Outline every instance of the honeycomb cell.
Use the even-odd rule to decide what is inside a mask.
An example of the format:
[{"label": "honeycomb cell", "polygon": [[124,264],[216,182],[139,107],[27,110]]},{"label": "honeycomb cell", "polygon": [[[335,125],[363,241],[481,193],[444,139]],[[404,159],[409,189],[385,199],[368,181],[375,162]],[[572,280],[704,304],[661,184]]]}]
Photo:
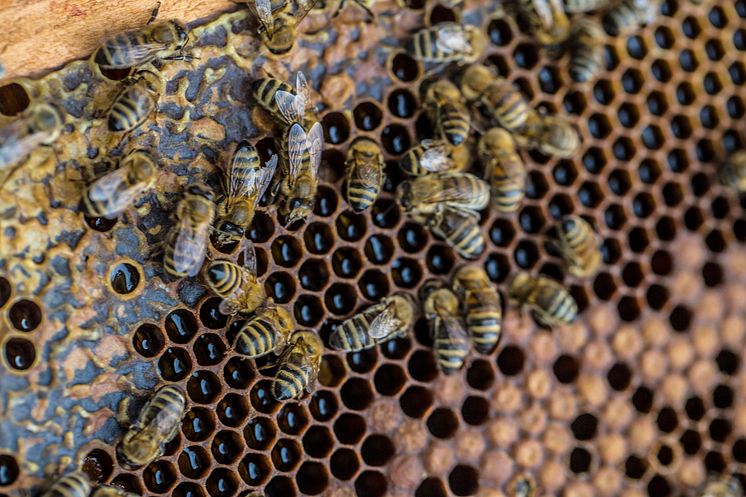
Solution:
[{"label": "honeycomb cell", "polygon": [[[82,471],[88,475],[91,481],[100,483],[108,481],[111,477],[114,467],[114,462],[109,454],[105,451],[101,449],[93,449],[83,458],[81,467]],[[11,456],[0,455],[0,486],[4,485],[4,481],[10,480],[12,475],[12,467],[8,467],[5,463],[11,464],[16,462]],[[10,457],[12,461],[7,461],[6,457]],[[10,471],[11,475],[3,474]],[[18,470],[16,466],[16,478]]]},{"label": "honeycomb cell", "polygon": [[308,417],[305,409],[300,405],[284,404],[277,416],[278,426],[281,431],[290,435],[296,435],[302,432],[308,423]]},{"label": "honeycomb cell", "polygon": [[205,497],[202,488],[198,485],[193,483],[185,482],[178,484],[172,493],[173,497]]},{"label": "honeycomb cell", "polygon": [[490,41],[497,46],[505,46],[510,45],[514,36],[509,23],[503,18],[499,18],[491,21],[487,28],[487,31]]},{"label": "honeycomb cell", "polygon": [[489,416],[490,409],[488,400],[480,396],[469,396],[464,401],[461,410],[462,419],[468,424],[477,426],[486,422]]},{"label": "honeycomb cell", "polygon": [[98,218],[93,218],[86,216],[84,218],[87,225],[92,229],[96,231],[103,232],[107,232],[113,229],[113,228],[117,223],[117,219],[109,219],[100,217]]},{"label": "honeycomb cell", "polygon": [[359,457],[355,451],[345,448],[340,448],[333,453],[330,459],[330,468],[332,475],[336,478],[344,481],[349,480],[356,475],[360,467]]},{"label": "honeycomb cell", "polygon": [[357,478],[354,485],[358,496],[361,497],[382,497],[386,492],[388,485],[386,477],[381,472],[370,470],[368,470],[361,473]]},{"label": "honeycomb cell", "polygon": [[205,300],[200,307],[200,320],[208,329],[221,329],[225,327],[227,323],[228,317],[220,311],[220,305],[223,299],[219,297],[212,297]]},{"label": "honeycomb cell", "polygon": [[617,230],[621,230],[628,221],[626,214],[623,207],[618,204],[611,204],[604,212],[604,220],[606,224],[610,229]]},{"label": "honeycomb cell", "polygon": [[328,474],[323,464],[317,462],[307,461],[302,464],[296,475],[296,481],[301,492],[306,495],[316,495],[322,492],[328,486],[329,482]]},{"label": "honeycomb cell", "polygon": [[[308,225],[305,230],[303,237],[306,248],[310,253],[320,255],[328,253],[334,245],[334,236],[328,224],[319,222],[315,222]],[[295,252],[294,258],[300,258],[300,247],[296,247],[292,250]]]},{"label": "honeycomb cell", "polygon": [[215,422],[213,413],[206,408],[196,407],[192,407],[185,415],[182,421],[182,431],[187,439],[194,442],[200,442],[209,438],[215,430]]},{"label": "honeycomb cell", "polygon": [[638,93],[641,89],[644,82],[644,79],[642,75],[638,70],[629,68],[622,75],[622,87],[626,93],[634,95]]},{"label": "honeycomb cell", "polygon": [[364,252],[367,259],[372,263],[380,265],[385,264],[391,259],[394,249],[393,243],[389,237],[382,235],[372,235],[366,242]]},{"label": "honeycomb cell", "polygon": [[382,121],[383,117],[383,113],[376,103],[371,101],[364,101],[357,104],[353,111],[353,119],[357,128],[364,131],[372,131],[378,128]]},{"label": "honeycomb cell", "polygon": [[338,234],[343,240],[350,241],[357,241],[364,237],[366,232],[366,220],[364,215],[355,213],[349,210],[337,217],[336,224],[336,229]]},{"label": "honeycomb cell", "polygon": [[271,391],[272,389],[272,383],[267,380],[262,380],[256,383],[255,383],[250,392],[250,398],[251,404],[255,410],[266,414],[273,413],[278,404]]},{"label": "honeycomb cell", "polygon": [[408,362],[408,370],[411,377],[416,380],[423,382],[428,382],[433,380],[437,376],[438,372],[436,361],[431,351],[421,350],[416,350],[410,358]]},{"label": "honeycomb cell", "polygon": [[265,282],[265,288],[267,295],[273,299],[275,303],[282,304],[288,303],[293,297],[296,291],[295,280],[289,273],[282,271],[272,272]]},{"label": "honeycomb cell", "polygon": [[581,203],[588,208],[594,208],[599,205],[603,198],[603,194],[598,184],[594,182],[584,182],[581,186],[578,195]]},{"label": "honeycomb cell", "polygon": [[576,447],[571,451],[569,459],[569,468],[573,473],[580,474],[586,473],[591,469],[591,465],[593,461],[591,453],[587,449],[580,447]]},{"label": "honeycomb cell", "polygon": [[199,365],[204,366],[208,366],[215,365],[221,362],[226,352],[226,346],[222,339],[216,334],[209,333],[199,336],[194,344],[193,350],[196,358]]},{"label": "honeycomb cell", "polygon": [[380,228],[389,229],[397,225],[400,219],[400,209],[394,201],[390,199],[383,199],[379,198],[373,205],[371,209],[371,217],[374,224]]},{"label": "honeycomb cell", "polygon": [[539,69],[538,78],[539,86],[544,93],[549,94],[556,94],[564,85],[560,73],[556,67],[546,66]]},{"label": "honeycomb cell", "polygon": [[275,263],[282,267],[294,267],[299,261],[302,255],[302,248],[296,238],[291,236],[281,236],[274,239],[271,250],[272,256]]},{"label": "honeycomb cell", "polygon": [[631,187],[631,179],[629,173],[623,169],[615,169],[610,175],[608,181],[609,186],[616,195],[625,196]]},{"label": "honeycomb cell", "polygon": [[429,431],[434,436],[441,439],[445,439],[452,438],[456,433],[458,431],[459,423],[457,416],[451,409],[443,408],[437,408],[429,416],[426,423]]},{"label": "honeycomb cell", "polygon": [[[391,59],[391,71],[401,82],[411,82],[418,78],[420,71],[420,69],[417,63],[412,57],[405,53],[398,53]],[[412,0],[417,2],[421,2],[421,0]]]},{"label": "honeycomb cell", "polygon": [[318,216],[325,217],[331,216],[336,211],[338,204],[338,198],[336,192],[331,188],[320,184],[317,191],[317,200],[314,209],[314,214]]},{"label": "honeycomb cell", "polygon": [[336,275],[343,278],[352,278],[356,277],[360,270],[363,262],[361,257],[355,248],[349,247],[343,247],[335,251],[332,257],[332,267]]},{"label": "honeycomb cell", "polygon": [[111,485],[139,495],[143,493],[143,489],[138,478],[131,474],[122,473],[113,478],[111,482]]},{"label": "honeycomb cell", "polygon": [[449,486],[454,495],[459,496],[469,496],[475,494],[479,487],[479,473],[476,468],[468,465],[460,465],[455,466],[448,476],[448,480]]},{"label": "honeycomb cell", "polygon": [[354,287],[348,284],[340,283],[335,283],[329,287],[324,296],[324,302],[327,309],[334,314],[339,315],[347,315],[353,311],[356,301],[356,292]]},{"label": "honeycomb cell", "polygon": [[[640,60],[646,56],[648,52],[648,48],[645,42],[639,35],[634,35],[627,38],[627,51],[630,56],[635,59]],[[656,40],[659,38],[656,34]]]},{"label": "honeycomb cell", "polygon": [[111,287],[117,294],[126,295],[135,291],[138,287],[141,280],[140,270],[132,264],[127,262],[122,262],[114,266],[109,273],[109,280]]},{"label": "honeycomb cell", "polygon": [[232,357],[226,364],[223,370],[223,377],[229,387],[242,390],[248,387],[255,376],[253,370],[253,366],[249,360],[239,357]]},{"label": "honeycomb cell", "polygon": [[397,124],[389,124],[381,131],[381,143],[385,151],[392,155],[400,155],[411,147],[411,141],[407,130],[404,126]]},{"label": "honeycomb cell", "polygon": [[402,288],[408,289],[416,287],[422,278],[422,270],[417,260],[405,257],[400,257],[393,262],[391,266],[393,280],[396,285]]},{"label": "honeycomb cell", "polygon": [[673,75],[671,69],[669,65],[665,60],[658,59],[653,62],[652,67],[652,73],[656,80],[663,83],[670,81]]},{"label": "honeycomb cell", "polygon": [[152,358],[159,354],[165,344],[165,340],[160,328],[153,324],[145,323],[138,327],[134,334],[132,339],[134,349],[142,356],[146,358]]},{"label": "honeycomb cell", "polygon": [[393,360],[398,360],[405,357],[411,348],[411,340],[407,337],[399,337],[387,341],[379,347],[384,356]]},{"label": "honeycomb cell", "polygon": [[13,116],[19,114],[28,108],[30,101],[29,95],[25,88],[20,84],[13,82],[2,86],[0,86],[0,114],[7,116]]},{"label": "honeycomb cell", "polygon": [[467,382],[472,388],[483,391],[488,389],[493,385],[495,378],[494,369],[488,361],[481,359],[474,359],[467,368],[466,376]]},{"label": "honeycomb cell", "polygon": [[489,235],[492,242],[499,247],[506,247],[510,245],[514,239],[516,234],[516,231],[511,221],[503,218],[497,218],[489,230]]},{"label": "honeycomb cell", "polygon": [[334,445],[334,439],[332,434],[327,427],[323,426],[315,425],[310,427],[303,437],[303,446],[306,453],[312,457],[321,458],[326,457],[330,452]]},{"label": "honeycomb cell", "polygon": [[428,236],[426,230],[421,224],[412,222],[406,222],[400,229],[397,236],[400,247],[407,252],[414,253],[420,252],[426,245],[428,241]]},{"label": "honeycomb cell", "polygon": [[271,459],[275,468],[280,471],[290,471],[299,465],[302,454],[300,447],[296,441],[289,439],[280,439],[275,444],[271,452]]},{"label": "honeycomb cell", "polygon": [[546,220],[541,209],[537,207],[527,206],[520,211],[518,218],[519,220],[519,224],[524,232],[530,234],[534,234],[540,232],[544,227]]},{"label": "honeycomb cell", "polygon": [[428,250],[426,256],[426,263],[429,271],[436,275],[443,275],[448,273],[455,264],[455,258],[452,250],[443,245],[437,244],[432,244]]},{"label": "honeycomb cell", "polygon": [[[42,318],[42,314],[41,310],[37,304],[29,300],[22,299],[15,302],[8,311],[8,316],[11,323],[15,329],[25,332],[30,332],[37,328],[41,322]],[[0,288],[0,303],[4,304],[10,293],[10,288],[8,283],[7,290]],[[4,280],[6,284],[8,280]]]},{"label": "honeycomb cell", "polygon": [[363,460],[370,466],[384,466],[391,458],[395,453],[395,447],[390,438],[384,435],[374,434],[366,438],[362,445],[361,452]]},{"label": "honeycomb cell", "polygon": [[364,350],[347,354],[347,362],[351,371],[361,374],[369,373],[375,366],[377,362],[377,351],[374,347],[370,349]]},{"label": "honeycomb cell", "polygon": [[549,190],[549,185],[541,172],[537,171],[532,171],[527,175],[526,190],[526,196],[531,199],[540,199],[544,197]]},{"label": "honeycomb cell", "polygon": [[397,395],[401,391],[407,380],[406,374],[399,366],[392,364],[385,364],[376,370],[374,377],[374,384],[377,392],[382,395],[389,396]]},{"label": "honeycomb cell", "polygon": [[399,88],[391,92],[388,97],[387,104],[389,110],[393,115],[404,119],[412,117],[418,108],[417,98],[408,90],[403,88]]},{"label": "honeycomb cell", "polygon": [[254,217],[252,223],[246,233],[248,239],[255,243],[264,243],[271,237],[274,232],[274,224],[271,218],[265,212],[257,212]]},{"label": "honeycomb cell", "polygon": [[578,360],[574,357],[569,355],[563,354],[554,362],[553,369],[555,376],[560,383],[567,384],[574,382],[579,374],[580,366]]},{"label": "honeycomb cell", "polygon": [[319,381],[322,385],[330,387],[336,387],[342,382],[347,372],[344,363],[340,357],[332,354],[325,354],[322,358],[319,374]]},{"label": "honeycomb cell", "polygon": [[349,378],[342,386],[340,393],[343,404],[350,409],[355,410],[363,410],[367,408],[373,400],[373,393],[368,381],[361,378]]},{"label": "honeycomb cell", "polygon": [[321,259],[306,259],[298,270],[298,278],[302,288],[312,291],[320,291],[327,285],[330,277],[326,262]]},{"label": "honeycomb cell", "polygon": [[497,363],[498,367],[503,374],[507,376],[513,376],[519,374],[523,369],[525,361],[525,355],[522,349],[511,345],[503,348],[497,358]]},{"label": "honeycomb cell", "polygon": [[333,427],[334,432],[337,439],[341,444],[352,445],[357,444],[362,438],[366,431],[366,424],[364,419],[359,415],[351,413],[342,413],[336,420]]},{"label": "honeycomb cell", "polygon": [[724,384],[719,384],[715,389],[713,393],[713,404],[716,408],[721,409],[725,409],[729,408],[733,405],[734,399],[734,395],[733,391],[729,386]]},{"label": "honeycomb cell", "polygon": [[178,458],[178,467],[181,474],[191,479],[201,479],[206,473],[210,466],[210,457],[204,448],[195,445],[193,446],[185,447],[180,454]]},{"label": "honeycomb cell", "polygon": [[249,413],[249,407],[245,398],[240,395],[232,393],[227,393],[218,404],[216,410],[219,419],[223,425],[230,427],[237,427],[242,425]]},{"label": "honeycomb cell", "polygon": [[652,150],[657,150],[661,148],[664,142],[664,137],[662,132],[658,126],[654,125],[649,125],[644,128],[642,132],[642,139],[643,143],[647,149]]},{"label": "honeycomb cell", "polygon": [[237,492],[238,486],[238,482],[233,472],[225,468],[218,468],[213,470],[206,482],[206,488],[211,497],[232,497]]},{"label": "honeycomb cell", "polygon": [[615,93],[612,85],[610,81],[605,79],[603,79],[596,82],[593,88],[593,95],[595,100],[599,103],[603,105],[608,105],[613,101],[615,97]]},{"label": "honeycomb cell", "polygon": [[243,430],[244,438],[248,447],[254,450],[266,450],[273,442],[277,433],[274,423],[271,419],[261,416],[253,416],[249,421]]},{"label": "honeycomb cell", "polygon": [[658,91],[652,91],[648,96],[646,100],[646,104],[649,112],[654,115],[661,116],[665,114],[669,110],[669,105],[667,100],[664,94]]},{"label": "honeycomb cell", "polygon": [[212,372],[204,370],[200,370],[193,373],[187,383],[187,393],[192,401],[201,404],[211,404],[217,398],[221,391],[221,383],[218,377]]},{"label": "honeycomb cell", "polygon": [[309,409],[314,419],[320,422],[324,422],[333,418],[336,414],[338,410],[338,405],[336,397],[332,392],[324,390],[320,390],[313,393],[309,405]]},{"label": "honeycomb cell", "polygon": [[154,493],[161,494],[168,492],[175,485],[177,476],[174,468],[168,461],[157,461],[147,466],[143,472],[143,481],[148,490]]},{"label": "honeycomb cell", "polygon": [[656,284],[651,284],[646,293],[646,299],[651,308],[657,310],[661,310],[667,303],[670,297],[669,291],[664,287],[660,285]]},{"label": "honeycomb cell", "polygon": [[531,269],[537,262],[540,256],[539,250],[536,244],[530,240],[522,240],[518,243],[514,253],[514,260],[518,266],[524,269]]},{"label": "honeycomb cell", "polygon": [[512,56],[514,61],[519,67],[530,70],[537,64],[539,57],[539,51],[536,45],[529,43],[519,43],[514,50]]},{"label": "honeycomb cell", "polygon": [[348,139],[350,132],[350,124],[342,112],[330,112],[323,117],[321,123],[324,130],[325,142],[337,145],[343,143]]},{"label": "honeycomb cell", "polygon": [[400,406],[405,414],[413,418],[422,418],[432,405],[434,401],[433,394],[426,388],[419,386],[409,386],[400,398]]},{"label": "honeycomb cell", "polygon": [[634,480],[638,480],[642,479],[646,471],[647,471],[648,465],[646,461],[634,455],[630,455],[627,459],[625,463],[625,473],[627,477]]},{"label": "honeycomb cell", "polygon": [[722,349],[716,357],[716,360],[719,370],[727,375],[735,375],[739,369],[740,365],[740,360],[738,355],[729,349]]}]

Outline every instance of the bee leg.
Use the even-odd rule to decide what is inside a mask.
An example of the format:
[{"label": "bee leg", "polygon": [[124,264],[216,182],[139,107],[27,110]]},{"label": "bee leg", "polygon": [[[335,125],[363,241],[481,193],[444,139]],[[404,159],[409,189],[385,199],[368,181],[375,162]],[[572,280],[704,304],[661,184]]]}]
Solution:
[{"label": "bee leg", "polygon": [[145,25],[149,25],[153,23],[156,19],[158,15],[159,11],[161,7],[161,1],[158,1],[155,7],[152,11],[149,19]]},{"label": "bee leg", "polygon": [[367,15],[367,18],[365,22],[369,24],[375,21],[376,17],[372,10],[360,0],[355,0],[355,2],[358,6],[364,10]]},{"label": "bee leg", "polygon": [[346,0],[340,0],[337,7],[334,12],[332,16],[332,18],[337,17],[340,13],[344,7],[346,3]]}]

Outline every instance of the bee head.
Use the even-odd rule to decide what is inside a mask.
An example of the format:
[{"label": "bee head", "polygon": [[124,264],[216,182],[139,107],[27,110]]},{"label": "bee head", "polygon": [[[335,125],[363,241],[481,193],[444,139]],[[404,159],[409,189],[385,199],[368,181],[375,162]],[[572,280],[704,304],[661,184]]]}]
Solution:
[{"label": "bee head", "polygon": [[188,30],[182,23],[175,21],[170,21],[164,23],[153,25],[152,30],[152,35],[153,39],[163,44],[172,46],[176,49],[181,49],[188,43]]},{"label": "bee head", "polygon": [[288,204],[290,210],[286,224],[291,224],[297,221],[306,219],[311,213],[313,209],[314,199],[312,198],[293,198]]},{"label": "bee head", "polygon": [[247,226],[253,217],[253,211],[248,202],[242,202],[235,205],[228,214],[227,221],[233,225],[238,226]]},{"label": "bee head", "polygon": [[576,229],[576,220],[574,216],[567,216],[561,220],[561,228],[563,232],[568,233]]}]

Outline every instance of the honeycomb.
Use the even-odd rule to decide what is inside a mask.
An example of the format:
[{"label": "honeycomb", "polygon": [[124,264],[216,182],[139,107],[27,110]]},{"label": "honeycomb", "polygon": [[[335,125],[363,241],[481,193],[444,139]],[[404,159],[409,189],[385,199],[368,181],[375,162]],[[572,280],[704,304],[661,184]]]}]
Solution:
[{"label": "honeycomb", "polygon": [[[126,140],[155,147],[163,163],[157,189],[117,222],[82,218],[76,211],[82,183],[105,154],[122,154],[90,116],[112,99],[120,74],[101,78],[84,62],[75,62],[38,80],[22,79],[1,89],[0,108],[7,115],[50,95],[64,105],[68,130],[54,150],[36,150],[24,167],[7,177],[0,193],[0,332],[1,340],[0,497],[15,495],[79,464],[94,479],[143,495],[185,497],[234,497],[260,490],[266,497],[502,496],[514,475],[527,472],[538,480],[541,495],[651,497],[692,495],[709,474],[734,474],[746,485],[746,348],[746,251],[746,203],[715,181],[715,166],[727,153],[742,147],[746,70],[739,56],[746,50],[746,2],[665,0],[658,20],[629,37],[605,40],[605,70],[594,83],[571,84],[565,55],[553,61],[491,3],[466,2],[463,11],[415,0],[404,5],[376,1],[377,23],[365,25],[352,5],[330,23],[328,7],[308,16],[302,41],[286,60],[274,61],[259,56],[246,11],[241,8],[194,27],[196,61],[171,63],[163,69],[169,83],[158,114]],[[462,261],[449,247],[403,215],[391,195],[402,176],[395,162],[409,146],[432,135],[432,124],[418,104],[426,70],[398,48],[396,42],[423,24],[455,19],[481,25],[492,41],[483,59],[522,90],[534,106],[571,115],[584,140],[577,157],[561,160],[523,151],[529,173],[527,200],[515,216],[484,211],[481,222],[490,242],[479,260],[504,296],[508,280],[521,269],[542,273],[564,282],[578,302],[581,313],[576,324],[555,330],[539,329],[528,316],[506,308],[502,343],[492,355],[472,354],[462,372],[444,378],[437,370],[425,321],[419,318],[410,337],[393,340],[376,349],[346,355],[326,350],[317,389],[299,402],[277,403],[270,394],[271,374],[229,350],[236,325],[218,311],[219,301],[196,280],[172,281],[152,251],[163,234],[182,185],[199,179],[219,188],[219,167],[228,160],[231,146],[248,136],[266,158],[276,147],[269,121],[250,101],[249,86],[259,67],[283,78],[303,68],[316,89],[326,141],[317,206],[307,225],[283,227],[271,207],[258,213],[247,236],[256,246],[260,275],[269,296],[292,311],[299,327],[317,330],[325,341],[340,321],[395,290],[415,293],[428,278],[448,279]],[[118,465],[114,447],[123,427],[160,382],[176,382],[188,392],[188,408],[180,433],[159,460],[135,472]],[[602,239],[603,267],[593,279],[578,281],[565,273],[560,258],[544,245],[545,233],[561,215],[575,213],[592,218]],[[380,141],[387,161],[386,189],[369,212],[354,214],[343,197],[346,148],[361,134]],[[241,259],[241,246],[210,248],[210,257]]]}]

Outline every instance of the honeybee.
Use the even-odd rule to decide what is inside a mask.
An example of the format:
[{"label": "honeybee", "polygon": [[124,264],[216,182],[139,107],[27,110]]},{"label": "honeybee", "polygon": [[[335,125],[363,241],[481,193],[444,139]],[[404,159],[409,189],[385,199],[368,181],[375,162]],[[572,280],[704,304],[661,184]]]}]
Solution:
[{"label": "honeybee", "polygon": [[515,477],[509,484],[508,491],[510,497],[536,497],[538,494],[538,486],[535,480],[531,475],[522,474]]},{"label": "honeybee", "polygon": [[262,27],[259,34],[264,44],[271,53],[277,55],[284,55],[293,48],[298,26],[308,13],[315,5],[318,0],[282,0],[273,6],[271,0],[254,0],[253,7]]},{"label": "honeybee", "polygon": [[643,25],[648,24],[654,20],[658,13],[661,4],[661,0],[621,0],[610,9],[606,14],[603,21],[607,31],[613,36],[619,35],[631,32]]},{"label": "honeybee", "polygon": [[413,57],[426,63],[432,63],[445,64],[455,62],[467,64],[476,61],[483,51],[487,43],[486,37],[477,26],[463,25],[451,22],[444,22],[416,32],[406,43],[406,49]]},{"label": "honeybee", "polygon": [[746,150],[740,150],[731,154],[719,167],[717,173],[720,183],[735,190],[740,193],[746,192]]},{"label": "honeybee", "polygon": [[288,343],[278,361],[279,367],[276,373],[273,385],[273,395],[279,401],[299,398],[305,389],[310,392],[316,381],[322,358],[324,347],[323,342],[313,331],[297,331],[290,336]]},{"label": "honeybee", "polygon": [[518,211],[525,195],[526,183],[526,172],[524,163],[516,149],[512,136],[505,129],[493,128],[484,133],[478,144],[478,152],[485,170],[485,175],[490,178],[492,204],[498,211],[508,213]]},{"label": "honeybee", "polygon": [[152,13],[145,27],[141,29],[127,31],[116,35],[104,41],[102,45],[94,52],[93,61],[103,69],[121,69],[141,65],[158,59],[163,60],[169,60],[184,59],[188,57],[184,52],[189,40],[188,28],[179,22],[171,20],[154,24],[160,5],[160,1]]},{"label": "honeybee", "polygon": [[456,169],[456,164],[451,156],[452,148],[449,143],[443,140],[437,140],[425,139],[415,146],[409,149],[402,157],[399,162],[400,168],[407,174],[411,176],[422,176],[432,172],[438,172],[451,171]]},{"label": "honeybee", "polygon": [[87,475],[81,471],[74,471],[63,476],[55,481],[48,490],[43,493],[41,497],[87,497],[91,489],[90,481]]},{"label": "honeybee", "polygon": [[108,113],[107,124],[110,132],[128,132],[137,128],[157,109],[158,101],[164,89],[164,82],[160,72],[152,67],[138,70],[116,96]]},{"label": "honeybee", "polygon": [[509,131],[515,131],[524,126],[528,119],[532,110],[528,102],[519,90],[508,81],[501,78],[491,84],[482,92],[478,101],[485,113],[493,124],[501,126]]},{"label": "honeybee", "polygon": [[162,455],[166,444],[170,442],[178,433],[185,410],[186,402],[185,394],[181,388],[175,385],[167,385],[158,389],[142,410],[135,424],[129,427],[117,447],[117,454],[120,460],[131,468],[136,468],[149,464]]},{"label": "honeybee", "polygon": [[743,493],[740,484],[736,478],[721,478],[708,481],[701,493],[700,492],[699,497],[742,497]]},{"label": "honeybee", "polygon": [[176,214],[177,223],[168,236],[164,256],[164,267],[169,274],[176,277],[195,276],[199,272],[205,257],[209,230],[214,218],[216,209],[213,199],[213,192],[204,184],[195,184],[188,187],[177,207]]},{"label": "honeybee", "polygon": [[310,104],[311,95],[309,83],[302,72],[298,72],[296,76],[296,86],[294,90],[289,84],[279,79],[271,78],[264,78],[256,80],[252,83],[252,94],[258,105],[262,108],[276,121],[281,125],[288,126],[298,121],[305,126],[317,121],[314,108]]},{"label": "honeybee", "polygon": [[478,100],[488,87],[500,79],[498,75],[493,70],[486,66],[481,64],[471,64],[465,70],[462,75],[460,83],[460,90],[462,94],[468,102],[473,102]]},{"label": "honeybee", "polygon": [[572,29],[572,43],[570,65],[569,72],[572,79],[577,82],[583,82],[593,80],[599,73],[603,64],[603,46],[604,34],[602,28],[595,20],[582,18],[574,22]]},{"label": "honeybee", "polygon": [[465,312],[465,323],[472,342],[479,353],[489,354],[497,345],[501,336],[502,324],[501,298],[484,269],[476,265],[468,265],[458,269],[454,276],[453,288],[464,306]]},{"label": "honeybee", "polygon": [[406,336],[413,322],[415,312],[413,299],[407,294],[399,293],[382,299],[381,302],[372,306],[341,323],[330,336],[330,343],[333,348],[350,352],[354,352],[370,348],[394,338]]},{"label": "honeybee", "polygon": [[219,311],[226,315],[234,315],[238,313],[247,314],[252,312],[267,300],[264,287],[258,280],[256,274],[256,258],[255,251],[247,246],[245,253],[244,267],[227,260],[217,260],[210,263],[207,267],[205,273],[206,282],[212,291],[222,299],[219,305]]},{"label": "honeybee", "polygon": [[119,167],[99,178],[87,187],[82,195],[80,209],[87,217],[101,217],[109,219],[115,219],[125,210],[133,204],[145,191],[153,187],[157,176],[158,169],[150,154],[143,150],[135,150],[127,155],[122,161]]},{"label": "honeybee", "polygon": [[518,16],[523,18],[529,25],[532,33],[539,44],[550,47],[555,47],[562,43],[569,37],[570,27],[570,21],[566,14],[563,6],[561,0],[517,0],[517,12]]},{"label": "honeybee", "polygon": [[486,244],[479,222],[479,215],[475,212],[467,210],[461,210],[446,206],[439,211],[427,216],[414,215],[415,219],[424,224],[437,236],[445,240],[447,244],[451,246],[463,257],[467,259],[475,259],[483,252]]},{"label": "honeybee", "polygon": [[469,173],[453,172],[441,172],[418,177],[403,182],[398,185],[396,191],[396,200],[408,213],[429,214],[439,210],[446,206],[464,210],[482,210],[487,206],[490,197],[489,186],[484,181]]},{"label": "honeybee", "polygon": [[564,10],[568,13],[577,13],[590,12],[608,6],[611,2],[611,0],[564,0]]},{"label": "honeybee", "polygon": [[286,224],[290,224],[296,221],[306,219],[312,212],[318,185],[318,169],[320,164],[323,141],[323,128],[318,122],[314,124],[308,134],[302,126],[296,122],[285,134],[281,142],[282,172],[282,179],[279,186],[279,191],[282,201],[279,211],[286,219]]},{"label": "honeybee", "polygon": [[362,212],[371,206],[377,199],[384,181],[384,159],[380,146],[374,141],[365,137],[358,137],[353,141],[348,150],[346,163],[347,171],[347,200],[354,212]]},{"label": "honeybee", "polygon": [[471,118],[469,110],[463,105],[463,97],[456,85],[444,79],[435,82],[429,86],[426,92],[424,103],[429,112],[430,117],[436,124],[439,134],[450,144],[456,146],[460,145],[466,141],[471,127]]},{"label": "honeybee", "polygon": [[[367,16],[366,22],[370,23],[375,19],[375,15],[372,10],[372,6],[375,0],[353,0],[353,2],[365,12]],[[340,0],[336,10],[333,15],[334,18],[340,13],[346,4],[347,0]]]},{"label": "honeybee", "polygon": [[514,135],[515,139],[519,143],[538,150],[547,155],[565,158],[569,158],[576,154],[581,144],[581,139],[579,133],[570,121],[564,117],[547,115],[542,116],[532,110],[527,124]]},{"label": "honeybee", "polygon": [[519,307],[528,306],[537,322],[548,327],[560,326],[574,322],[577,316],[577,304],[569,292],[559,283],[543,276],[532,277],[526,272],[519,272],[509,285],[509,302],[513,305]]},{"label": "honeybee", "polygon": [[446,287],[433,290],[425,299],[423,306],[423,311],[429,323],[431,334],[434,341],[433,346],[437,361],[441,371],[447,375],[457,371],[463,367],[470,346],[468,337],[462,321],[459,316],[459,300],[455,293]]},{"label": "honeybee", "polygon": [[283,349],[293,328],[293,319],[289,312],[283,308],[270,301],[256,309],[256,316],[245,323],[240,329],[233,343],[233,349],[239,353],[253,358],[260,357],[272,352],[277,352]]},{"label": "honeybee", "polygon": [[0,129],[0,171],[15,164],[40,146],[51,146],[60,136],[64,127],[63,117],[56,108],[48,104],[39,104],[29,109],[18,118],[12,121]]},{"label": "honeybee", "polygon": [[96,488],[93,493],[91,497],[138,497],[138,495],[134,493],[125,490],[118,487],[104,485]]},{"label": "honeybee", "polygon": [[581,217],[576,215],[570,215],[562,218],[558,226],[558,232],[560,252],[567,266],[570,273],[574,276],[581,278],[593,275],[597,270],[602,258],[597,235],[590,224]]},{"label": "honeybee", "polygon": [[240,241],[252,221],[259,202],[269,185],[274,175],[278,160],[277,156],[273,155],[262,167],[261,160],[255,147],[243,140],[238,146],[232,157],[229,171],[223,176],[224,182],[223,188],[225,194],[220,200],[217,206],[218,210],[217,241],[222,244]]}]

